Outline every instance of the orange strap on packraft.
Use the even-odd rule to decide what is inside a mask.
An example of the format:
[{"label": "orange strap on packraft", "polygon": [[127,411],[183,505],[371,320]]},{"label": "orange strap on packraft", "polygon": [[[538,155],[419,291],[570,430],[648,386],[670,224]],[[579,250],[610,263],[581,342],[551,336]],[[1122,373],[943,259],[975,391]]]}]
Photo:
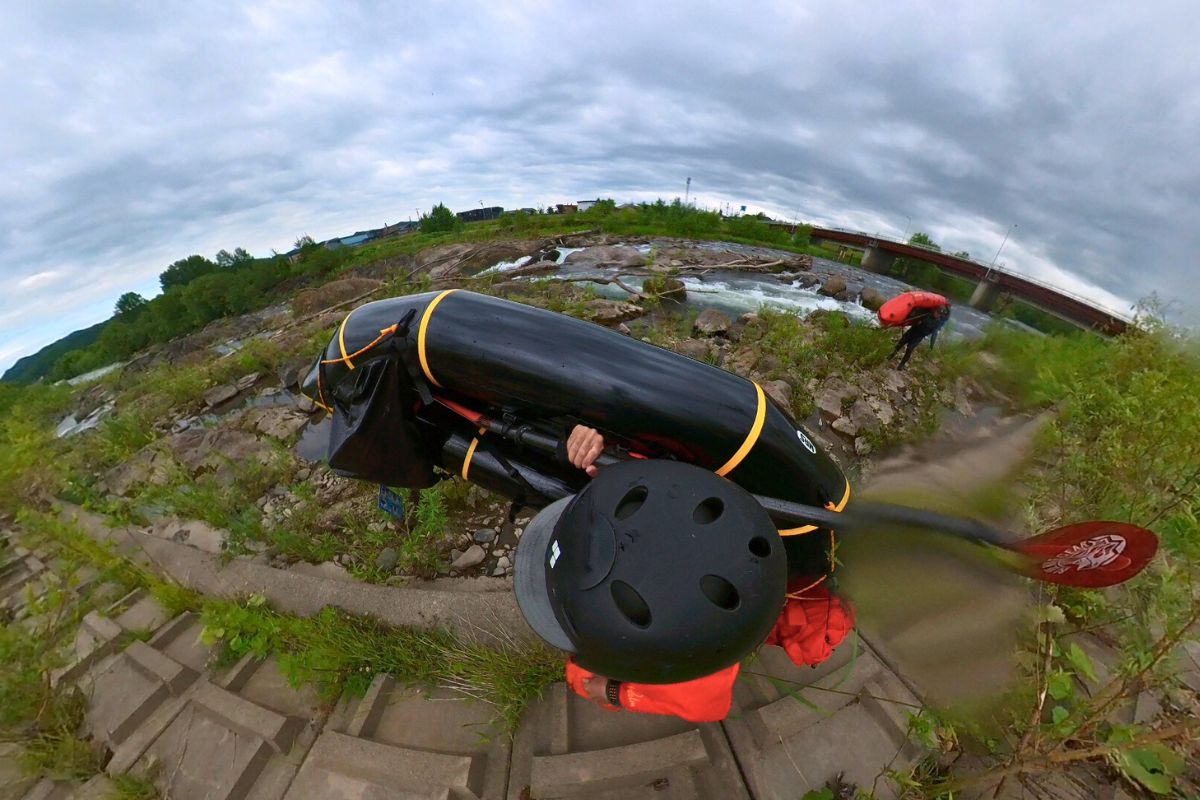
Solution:
[{"label": "orange strap on packraft", "polygon": [[[804,596],[789,598],[766,643],[780,646],[797,665],[815,666],[825,660],[853,629],[854,619],[852,610],[821,585],[807,591]],[[619,708],[639,713],[676,716],[691,722],[716,722],[724,719],[731,709],[733,686],[741,665],[735,664],[719,672],[690,681],[673,684],[620,683],[616,690]],[[577,694],[590,700],[585,681],[597,676],[569,659],[566,666],[566,681]],[[601,707],[611,710],[619,710],[617,705],[605,702]]]}]

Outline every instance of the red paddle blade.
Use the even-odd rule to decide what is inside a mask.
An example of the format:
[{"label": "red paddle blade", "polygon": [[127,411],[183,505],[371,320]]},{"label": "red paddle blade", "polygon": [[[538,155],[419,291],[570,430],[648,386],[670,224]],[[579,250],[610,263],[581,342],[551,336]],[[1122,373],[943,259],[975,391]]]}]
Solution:
[{"label": "red paddle blade", "polygon": [[1079,587],[1096,588],[1119,584],[1137,575],[1152,559],[1158,549],[1158,539],[1152,532],[1126,523],[1099,521],[1090,521],[1056,529],[1013,544],[1013,549],[1030,557],[1031,562],[1025,572],[1029,576],[1043,581]]}]

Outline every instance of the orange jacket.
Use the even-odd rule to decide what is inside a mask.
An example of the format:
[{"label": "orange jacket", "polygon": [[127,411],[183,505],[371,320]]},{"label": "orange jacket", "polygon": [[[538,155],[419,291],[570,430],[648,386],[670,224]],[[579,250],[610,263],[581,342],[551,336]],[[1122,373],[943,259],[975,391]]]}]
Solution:
[{"label": "orange jacket", "polygon": [[[815,666],[827,659],[853,628],[854,618],[852,609],[819,585],[809,590],[804,597],[789,598],[766,643],[780,646],[797,665]],[[620,707],[633,712],[676,716],[692,722],[713,722],[725,719],[731,707],[733,686],[741,666],[735,664],[716,673],[686,682],[671,684],[644,684],[621,682],[616,689]],[[576,694],[588,698],[585,682],[596,675],[569,660],[566,666],[566,680]],[[601,707],[616,711],[618,707],[605,702]]]}]

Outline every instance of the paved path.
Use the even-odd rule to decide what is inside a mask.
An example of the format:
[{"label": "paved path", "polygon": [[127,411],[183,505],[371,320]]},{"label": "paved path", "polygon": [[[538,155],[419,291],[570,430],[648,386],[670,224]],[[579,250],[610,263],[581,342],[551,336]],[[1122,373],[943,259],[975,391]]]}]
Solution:
[{"label": "paved path", "polygon": [[[778,648],[767,647],[736,687],[735,710],[724,724],[693,725],[673,718],[611,713],[578,698],[559,682],[529,709],[512,738],[493,727],[491,707],[444,689],[403,687],[384,674],[376,677],[365,697],[344,697],[330,710],[309,691],[288,686],[274,661],[245,660],[222,670],[212,669],[213,655],[200,639],[201,622],[188,612],[173,618],[142,592],[119,597],[112,585],[91,583],[86,590],[112,599],[85,618],[74,639],[72,663],[54,675],[55,682],[76,682],[90,697],[86,732],[111,754],[106,771],[153,774],[162,794],[178,800],[206,799],[429,798],[520,800],[527,798],[797,798],[838,774],[868,787],[886,766],[903,767],[918,754],[905,738],[906,713],[916,709],[916,699],[863,643],[847,644],[819,669],[797,669]],[[18,550],[0,574],[6,597],[22,598],[26,589],[41,590],[52,570],[48,554]],[[81,787],[44,781],[28,789],[24,799],[94,797],[97,783]],[[90,518],[83,526],[101,538],[122,537]]]}]

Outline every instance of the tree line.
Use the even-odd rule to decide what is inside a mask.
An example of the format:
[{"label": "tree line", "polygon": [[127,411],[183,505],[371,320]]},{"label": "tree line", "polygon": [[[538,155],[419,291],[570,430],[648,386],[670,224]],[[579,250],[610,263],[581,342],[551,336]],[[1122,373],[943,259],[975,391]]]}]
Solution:
[{"label": "tree line", "polygon": [[221,250],[211,259],[194,254],[170,264],[158,277],[163,292],[150,300],[135,292],[128,292],[118,297],[112,317],[92,345],[62,354],[45,376],[52,381],[69,378],[127,358],[150,345],[164,342],[199,329],[217,319],[258,310],[276,299],[275,288],[288,279],[325,275],[334,272],[349,256],[347,249],[329,250],[305,235],[295,242],[299,251],[290,259],[281,255],[256,259],[244,249]]}]

